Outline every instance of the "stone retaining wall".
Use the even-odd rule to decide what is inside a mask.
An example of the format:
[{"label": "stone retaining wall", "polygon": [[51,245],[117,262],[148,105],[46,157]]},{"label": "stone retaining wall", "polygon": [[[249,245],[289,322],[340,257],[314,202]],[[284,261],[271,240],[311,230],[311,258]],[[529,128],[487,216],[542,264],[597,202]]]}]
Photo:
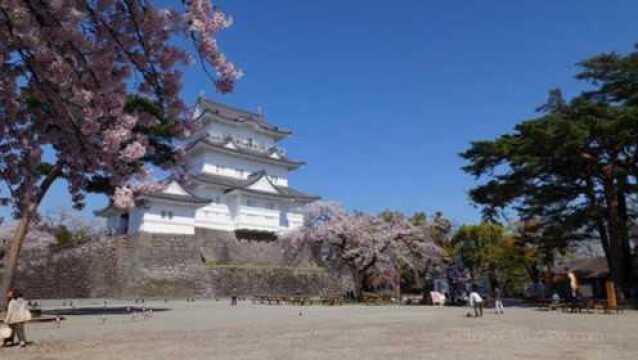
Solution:
[{"label": "stone retaining wall", "polygon": [[333,290],[337,284],[332,276],[322,269],[302,269],[283,267],[267,268],[261,267],[253,268],[241,266],[243,267],[218,267],[209,269],[209,279],[216,296],[228,296],[234,294],[244,296],[267,294],[288,295],[302,294],[307,295],[321,295]]},{"label": "stone retaining wall", "polygon": [[[53,250],[48,248],[30,249],[22,254],[16,280],[16,286],[23,290],[28,298],[145,297],[179,297],[196,296],[201,297],[226,296],[234,292],[245,295],[273,293],[284,294],[318,294],[325,289],[334,289],[340,286],[334,276],[325,271],[299,268],[294,265],[311,263],[311,257],[308,253],[296,254],[294,258],[288,258],[279,240],[274,242],[238,241],[233,233],[217,231],[201,230],[193,236],[148,234],[144,233],[134,236],[101,239],[72,249]],[[262,267],[211,267],[210,264],[216,262],[251,263],[270,264]]]},{"label": "stone retaining wall", "polygon": [[120,283],[118,245],[123,239],[115,238],[113,239],[103,239],[71,249],[57,250],[46,248],[39,248],[26,250],[21,254],[16,279],[15,286],[23,290],[26,296],[32,298],[67,298],[100,297],[118,293]]}]

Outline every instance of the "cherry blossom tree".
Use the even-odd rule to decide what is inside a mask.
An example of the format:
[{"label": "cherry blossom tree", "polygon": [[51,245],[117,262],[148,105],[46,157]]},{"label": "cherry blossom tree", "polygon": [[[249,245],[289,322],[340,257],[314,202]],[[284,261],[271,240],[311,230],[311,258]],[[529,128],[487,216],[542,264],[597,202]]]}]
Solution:
[{"label": "cherry blossom tree", "polygon": [[[4,282],[5,290],[12,282],[18,256],[30,224],[37,216],[38,207],[51,185],[59,178],[65,179],[75,207],[83,207],[85,192],[100,191],[113,195],[114,204],[124,208],[134,206],[133,197],[136,191],[156,189],[158,185],[149,180],[149,163],[169,169],[175,166],[179,153],[174,146],[173,138],[188,133],[193,126],[188,109],[180,98],[181,68],[191,63],[191,53],[221,93],[230,92],[241,73],[220,51],[216,41],[219,32],[230,25],[230,19],[207,0],[185,0],[179,9],[158,8],[146,0],[2,0],[0,4],[0,178],[16,217],[19,221],[9,246]],[[193,49],[177,45],[185,42],[171,41],[177,37],[187,38]]]},{"label": "cherry blossom tree", "polygon": [[442,250],[429,239],[419,236],[414,227],[402,216],[386,216],[386,214],[375,216],[357,212],[350,214],[333,204],[318,202],[314,204],[303,228],[288,235],[292,239],[291,244],[296,247],[307,246],[315,247],[318,251],[322,262],[345,266],[351,274],[354,281],[354,290],[356,298],[361,299],[363,287],[368,279],[377,284],[385,284],[397,289],[400,284],[400,275],[402,268],[417,271],[425,266],[429,260],[442,258]]}]

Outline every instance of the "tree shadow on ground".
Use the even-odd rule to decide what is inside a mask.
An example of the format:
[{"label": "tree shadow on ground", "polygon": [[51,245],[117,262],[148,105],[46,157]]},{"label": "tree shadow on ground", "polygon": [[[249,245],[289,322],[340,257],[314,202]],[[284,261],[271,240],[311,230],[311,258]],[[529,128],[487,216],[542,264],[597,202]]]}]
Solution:
[{"label": "tree shadow on ground", "polygon": [[47,316],[82,316],[89,315],[87,316],[106,315],[127,315],[137,313],[144,313],[145,311],[160,312],[171,311],[171,308],[148,307],[130,306],[106,307],[101,307],[85,307],[71,308],[55,309],[43,310],[40,314]]}]

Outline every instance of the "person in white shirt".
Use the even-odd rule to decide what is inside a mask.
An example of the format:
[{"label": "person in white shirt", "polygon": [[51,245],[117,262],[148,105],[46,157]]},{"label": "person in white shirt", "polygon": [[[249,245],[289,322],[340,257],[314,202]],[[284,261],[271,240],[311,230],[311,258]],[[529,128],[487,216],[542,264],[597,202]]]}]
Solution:
[{"label": "person in white shirt", "polygon": [[31,314],[28,308],[27,302],[23,298],[21,294],[18,290],[12,290],[9,295],[10,300],[8,304],[7,313],[4,322],[12,328],[12,335],[10,342],[14,343],[13,337],[17,336],[20,346],[22,347],[26,346],[25,323],[31,320]]},{"label": "person in white shirt", "polygon": [[473,308],[475,317],[482,317],[483,315],[483,300],[479,293],[478,292],[478,286],[474,285],[472,287],[472,291],[469,296],[469,299],[470,307]]},{"label": "person in white shirt", "polygon": [[504,314],[504,308],[502,298],[502,291],[499,287],[495,287],[494,290],[494,298],[495,310],[496,314]]}]

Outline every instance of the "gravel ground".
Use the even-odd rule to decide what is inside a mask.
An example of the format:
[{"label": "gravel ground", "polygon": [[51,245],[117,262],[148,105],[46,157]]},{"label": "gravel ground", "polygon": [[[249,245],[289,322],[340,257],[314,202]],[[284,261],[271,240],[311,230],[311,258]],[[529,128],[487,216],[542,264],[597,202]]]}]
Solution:
[{"label": "gravel ground", "polygon": [[[544,312],[526,308],[508,308],[505,315],[496,315],[488,311],[482,319],[466,318],[467,309],[450,307],[394,306],[367,306],[313,307],[255,305],[243,301],[236,307],[230,307],[228,301],[199,301],[191,304],[184,301],[147,302],[146,306],[154,308],[152,316],[146,319],[115,311],[115,307],[133,304],[109,302],[107,316],[97,313],[103,306],[103,300],[74,301],[77,313],[86,309],[86,314],[68,315],[59,327],[54,323],[35,323],[28,326],[27,335],[34,344],[24,349],[13,347],[0,349],[0,359],[89,359],[93,360],[112,359],[156,360],[161,359],[231,359],[235,360],[248,359],[337,359],[375,360],[380,359],[491,359],[558,359],[565,360],[588,359],[638,359],[638,312],[628,311],[621,315],[583,314],[567,314],[556,312]],[[61,301],[44,303],[45,309],[60,308]]]}]

